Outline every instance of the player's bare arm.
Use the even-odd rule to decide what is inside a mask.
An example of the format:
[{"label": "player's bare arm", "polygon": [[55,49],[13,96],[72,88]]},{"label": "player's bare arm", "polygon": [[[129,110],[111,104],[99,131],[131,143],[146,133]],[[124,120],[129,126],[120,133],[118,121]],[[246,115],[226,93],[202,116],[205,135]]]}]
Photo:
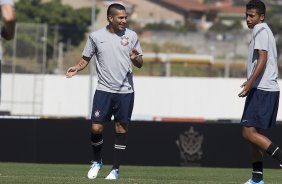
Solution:
[{"label": "player's bare arm", "polygon": [[131,60],[134,66],[139,67],[137,68],[141,68],[143,65],[143,59],[141,54],[135,49],[133,49],[129,54]]},{"label": "player's bare arm", "polygon": [[263,50],[258,50],[258,59],[256,67],[251,77],[241,85],[241,89],[242,87],[243,89],[239,94],[238,96],[241,97],[246,97],[251,89],[253,84],[253,83],[262,72],[265,68],[266,67],[267,55],[267,51]]},{"label": "player's bare arm", "polygon": [[13,39],[15,31],[15,27],[16,17],[14,9],[15,8],[11,5],[7,4],[3,4],[1,7],[2,17],[3,25],[1,29],[1,35],[4,39],[9,40]]},{"label": "player's bare arm", "polygon": [[90,60],[90,58],[83,56],[76,65],[73,66],[67,69],[66,76],[67,78],[71,78],[73,76],[77,74],[77,72],[78,72],[84,69],[88,64]]}]

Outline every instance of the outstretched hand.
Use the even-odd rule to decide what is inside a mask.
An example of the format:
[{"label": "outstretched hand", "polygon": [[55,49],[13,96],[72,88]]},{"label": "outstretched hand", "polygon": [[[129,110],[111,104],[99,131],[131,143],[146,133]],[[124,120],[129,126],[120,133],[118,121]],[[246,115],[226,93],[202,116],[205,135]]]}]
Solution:
[{"label": "outstretched hand", "polygon": [[69,68],[68,68],[66,73],[66,77],[69,78],[70,78],[75,75],[76,75],[78,71],[76,67],[74,66]]}]

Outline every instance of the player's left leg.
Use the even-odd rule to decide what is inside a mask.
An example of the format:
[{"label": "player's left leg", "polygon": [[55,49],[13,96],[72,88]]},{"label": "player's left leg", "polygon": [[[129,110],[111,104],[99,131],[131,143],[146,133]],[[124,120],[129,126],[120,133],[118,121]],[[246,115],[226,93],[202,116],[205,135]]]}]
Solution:
[{"label": "player's left leg", "polygon": [[276,118],[278,110],[280,91],[265,91],[257,89],[252,89],[247,97],[243,115],[241,123],[243,126],[243,131],[242,133],[244,138],[255,145],[257,145],[260,149],[279,161],[280,165],[282,164],[282,156],[280,148],[277,146],[269,139],[260,132],[260,130],[271,128],[275,126],[276,122]]},{"label": "player's left leg", "polygon": [[114,158],[113,169],[119,169],[120,164],[123,156],[126,149],[127,143],[127,131],[128,127],[127,124],[121,123],[116,123],[115,127],[116,131],[115,141],[114,150]]},{"label": "player's left leg", "polygon": [[127,137],[128,125],[131,119],[134,101],[134,93],[130,93],[128,94],[117,94],[115,100],[114,110],[115,126],[115,134],[114,155],[114,160],[112,169],[110,173],[106,178],[107,179],[118,179],[119,177],[119,168],[124,154],[126,150],[127,144]]},{"label": "player's left leg", "polygon": [[282,152],[280,148],[273,143],[271,143],[267,149],[266,152],[267,153],[272,157],[279,161],[281,169],[282,167]]},{"label": "player's left leg", "polygon": [[124,154],[126,150],[127,142],[127,131],[128,125],[124,123],[118,123],[118,121],[115,125],[115,129],[116,131],[115,135],[114,154],[113,165],[110,174],[105,178],[107,179],[114,180],[119,178],[119,168]]},{"label": "player's left leg", "polygon": [[253,144],[257,146],[260,149],[264,151],[270,146],[271,142],[266,136],[262,135],[258,129],[254,127],[245,127],[244,125],[242,132],[243,137],[248,141]]},{"label": "player's left leg", "polygon": [[282,156],[281,149],[277,146],[269,139],[265,136],[260,133],[256,128],[252,127],[243,127],[243,137],[253,144],[258,146],[262,151],[264,151],[272,157],[279,161],[280,165],[282,164]]}]

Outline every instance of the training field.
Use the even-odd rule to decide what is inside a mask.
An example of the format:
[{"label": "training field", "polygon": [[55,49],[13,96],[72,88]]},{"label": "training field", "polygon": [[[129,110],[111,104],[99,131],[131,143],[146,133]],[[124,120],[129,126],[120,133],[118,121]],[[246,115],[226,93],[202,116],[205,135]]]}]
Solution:
[{"label": "training field", "polygon": [[[110,183],[133,184],[242,184],[250,175],[249,169],[238,169],[216,168],[190,167],[165,167],[133,166],[122,166],[120,176],[122,177],[117,181],[108,181],[103,178],[109,173],[110,166],[104,166],[100,172],[100,174],[96,180],[89,180],[86,176],[89,166],[87,165],[73,165],[51,164],[34,164],[12,163],[0,163],[0,184],[85,184],[96,183],[103,184]],[[276,169],[265,169],[265,182],[268,184],[282,184],[282,170]]]}]

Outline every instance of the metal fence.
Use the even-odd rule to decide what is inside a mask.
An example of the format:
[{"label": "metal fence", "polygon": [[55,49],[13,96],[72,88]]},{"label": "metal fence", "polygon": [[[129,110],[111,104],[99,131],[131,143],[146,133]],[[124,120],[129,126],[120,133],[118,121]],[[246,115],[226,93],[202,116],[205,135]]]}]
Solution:
[{"label": "metal fence", "polygon": [[[19,23],[17,22],[15,36],[13,41],[3,42],[3,53],[4,57],[2,63],[3,80],[2,83],[2,98],[0,110],[12,114],[22,114],[36,116],[42,114],[42,111],[44,79],[43,75],[46,70],[47,35],[47,24]],[[21,78],[14,74],[37,74],[39,75],[34,75],[33,80],[30,84],[21,84]],[[26,93],[25,98],[20,97],[16,95],[15,90],[20,90],[24,93]],[[12,94],[7,94],[9,92]]]},{"label": "metal fence", "polygon": [[[2,97],[0,107],[0,112],[16,115],[40,116],[43,114],[44,80],[44,75],[49,72],[53,74],[62,74],[63,71],[80,57],[81,51],[77,52],[77,56],[73,49],[66,49],[69,43],[58,43],[56,36],[57,29],[49,27],[50,31],[54,31],[54,41],[47,43],[47,34],[48,26],[45,24],[23,23],[17,23],[16,28],[16,32],[14,40],[3,43],[3,55],[2,68],[3,72],[2,87]],[[174,51],[172,47],[167,47],[166,50],[160,50],[155,53],[147,54],[152,51],[146,50],[147,45],[143,47],[144,55],[144,66],[141,70],[134,68],[135,75],[152,76],[164,76],[168,77],[172,76],[223,77],[246,77],[245,64],[249,39],[248,32],[229,33],[227,34],[209,33],[211,34],[197,32],[193,33],[179,33],[173,32],[159,31],[157,32],[151,32],[148,37],[140,35],[140,40],[142,44],[163,45],[167,43],[172,43],[178,45],[186,46],[192,53],[185,50],[180,54]],[[32,74],[29,84],[22,83],[22,78],[27,77],[20,74]],[[53,68],[48,67],[47,54],[52,55]],[[53,53],[47,53],[47,46],[52,47]],[[89,68],[80,73],[82,74],[89,75]],[[19,90],[25,95],[18,96],[15,92]],[[91,101],[93,89],[90,89],[89,101]],[[90,80],[90,86],[94,83]]]}]

